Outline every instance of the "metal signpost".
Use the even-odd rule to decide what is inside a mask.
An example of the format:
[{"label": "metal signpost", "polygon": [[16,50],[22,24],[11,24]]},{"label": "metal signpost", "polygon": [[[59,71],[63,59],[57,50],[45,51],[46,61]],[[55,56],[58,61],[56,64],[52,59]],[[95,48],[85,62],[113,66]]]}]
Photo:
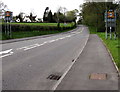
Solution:
[{"label": "metal signpost", "polygon": [[[105,24],[106,30],[105,34],[106,32],[105,36],[106,34],[106,39],[108,39],[108,35],[110,35],[110,39],[112,39],[112,30],[114,33],[114,39],[116,39],[116,11],[114,10],[108,10],[110,11],[106,11],[105,14]],[[109,31],[108,29],[109,27]],[[114,31],[113,29],[114,27]]]},{"label": "metal signpost", "polygon": [[5,14],[5,35],[7,35],[10,39],[12,37],[11,28],[11,24],[13,13],[10,11],[6,11]]}]

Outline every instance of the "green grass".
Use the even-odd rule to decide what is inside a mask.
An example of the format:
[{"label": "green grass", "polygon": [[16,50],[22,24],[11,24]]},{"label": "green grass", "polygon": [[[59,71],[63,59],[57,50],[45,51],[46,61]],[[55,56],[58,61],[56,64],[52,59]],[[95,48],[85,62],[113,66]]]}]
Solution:
[{"label": "green grass", "polygon": [[[12,23],[10,24],[23,25],[31,25],[44,26],[57,26],[57,23]],[[65,26],[66,27],[73,26],[73,23],[67,23],[67,25],[63,24],[65,23],[60,23],[61,28],[62,27]]]},{"label": "green grass", "polygon": [[103,41],[106,45],[113,57],[115,62],[117,65],[120,71],[120,60],[118,52],[119,52],[120,48],[120,44],[118,43],[120,40],[120,39],[117,38],[116,40],[112,39],[113,40],[109,39],[105,39],[105,33],[103,32],[97,32],[95,31],[95,27],[89,27],[90,33],[93,34],[97,34]]},{"label": "green grass", "polygon": [[91,34],[96,34],[97,32],[96,33],[96,28],[92,26],[89,26],[90,35]]}]

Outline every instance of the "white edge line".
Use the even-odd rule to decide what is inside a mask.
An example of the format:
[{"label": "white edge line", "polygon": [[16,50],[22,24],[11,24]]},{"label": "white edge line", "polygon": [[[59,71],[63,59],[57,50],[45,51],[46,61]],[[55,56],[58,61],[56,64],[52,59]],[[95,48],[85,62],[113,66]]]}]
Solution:
[{"label": "white edge line", "polygon": [[117,66],[117,64],[116,64],[114,59],[110,51],[107,47],[103,40],[99,37],[106,48],[111,58],[115,68],[116,68],[117,71],[119,76],[120,76],[120,72]]},{"label": "white edge line", "polygon": [[[85,43],[85,44],[82,49],[78,55],[78,56],[74,61],[65,72],[55,85],[52,89],[53,91],[56,90],[56,89],[60,83],[61,83],[63,79],[72,67],[75,62],[82,52],[86,45],[88,41],[89,37],[89,34],[88,37]],[[83,29],[82,30],[83,32]]]}]

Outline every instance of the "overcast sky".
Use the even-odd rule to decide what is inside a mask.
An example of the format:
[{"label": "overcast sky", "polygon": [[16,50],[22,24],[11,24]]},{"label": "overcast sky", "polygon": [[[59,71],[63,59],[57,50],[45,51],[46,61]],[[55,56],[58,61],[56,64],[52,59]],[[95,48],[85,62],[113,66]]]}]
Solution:
[{"label": "overcast sky", "polygon": [[68,11],[69,10],[78,9],[79,11],[79,5],[80,5],[85,1],[83,0],[0,0],[2,1],[7,5],[9,10],[12,11],[14,16],[19,14],[21,12],[25,12],[23,13],[29,14],[30,12],[34,12],[35,15],[38,15],[36,16],[42,18],[43,16],[44,11],[46,7],[49,7],[50,11],[51,9],[53,13],[57,11],[57,10],[60,6],[62,7],[66,7]]}]

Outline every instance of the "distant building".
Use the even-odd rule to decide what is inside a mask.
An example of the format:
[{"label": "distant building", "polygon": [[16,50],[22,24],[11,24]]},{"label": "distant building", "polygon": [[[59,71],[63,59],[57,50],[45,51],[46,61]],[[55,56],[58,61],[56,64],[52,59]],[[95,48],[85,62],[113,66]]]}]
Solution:
[{"label": "distant building", "polygon": [[23,22],[31,22],[30,18],[28,17],[30,16],[25,16],[23,20]]},{"label": "distant building", "polygon": [[18,18],[17,17],[16,22],[20,22],[20,19]]}]

